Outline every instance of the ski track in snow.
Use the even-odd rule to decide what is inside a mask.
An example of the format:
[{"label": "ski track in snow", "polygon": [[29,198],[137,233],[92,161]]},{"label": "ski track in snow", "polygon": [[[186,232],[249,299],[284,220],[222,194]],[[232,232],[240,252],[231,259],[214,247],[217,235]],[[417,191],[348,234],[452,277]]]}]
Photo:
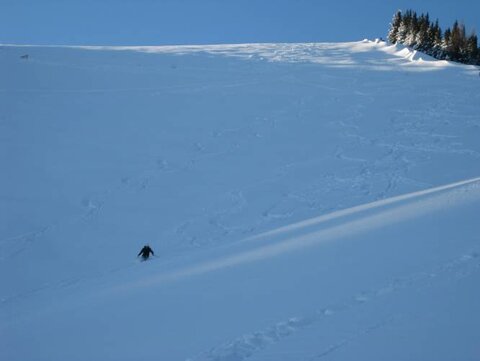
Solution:
[{"label": "ski track in snow", "polygon": [[[370,302],[380,302],[387,297],[395,297],[398,293],[407,291],[412,288],[425,289],[436,286],[438,284],[451,283],[470,276],[480,270],[480,256],[479,249],[474,249],[436,267],[429,269],[400,278],[393,279],[388,283],[373,290],[361,291],[342,302],[334,304],[321,306],[310,314],[292,317],[287,320],[281,321],[267,328],[243,335],[238,338],[226,343],[212,348],[196,356],[186,359],[186,361],[243,361],[274,344],[279,342],[307,328],[317,326],[327,317],[335,317],[337,314],[361,307]],[[400,311],[378,322],[359,329],[349,337],[329,345],[322,345],[322,341],[318,340],[319,347],[324,349],[313,355],[300,358],[310,361],[318,360],[349,345],[350,343],[402,318],[402,313]]]},{"label": "ski track in snow", "polygon": [[430,188],[419,191],[401,195],[368,203],[337,211],[324,215],[306,220],[286,226],[280,227],[274,230],[262,233],[258,235],[248,238],[248,240],[253,240],[261,238],[276,236],[298,230],[313,226],[318,226],[319,224],[339,218],[359,214],[365,211],[374,210],[383,207],[410,200],[419,199],[422,197],[432,195],[446,191],[454,190],[456,188],[460,188],[464,186],[471,187],[471,190],[477,190],[480,177],[471,179],[437,187]]}]

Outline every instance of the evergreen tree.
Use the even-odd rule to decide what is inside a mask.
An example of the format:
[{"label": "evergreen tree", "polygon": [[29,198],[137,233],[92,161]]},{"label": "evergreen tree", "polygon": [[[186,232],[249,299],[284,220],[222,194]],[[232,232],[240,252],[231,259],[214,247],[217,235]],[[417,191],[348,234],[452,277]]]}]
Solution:
[{"label": "evergreen tree", "polygon": [[406,42],[410,31],[411,17],[411,10],[407,10],[404,16],[402,17],[400,25],[398,31],[397,40],[399,43],[407,45]]},{"label": "evergreen tree", "polygon": [[407,21],[405,22],[406,26],[406,31],[404,41],[403,40],[404,45],[414,47],[416,44],[416,34],[418,27],[418,21],[416,13],[410,10],[407,13],[406,18],[403,18]]},{"label": "evergreen tree", "polygon": [[409,26],[409,30],[408,35],[406,41],[406,45],[409,46],[416,48],[417,43],[416,40],[416,36],[419,31],[419,23],[416,12],[412,12],[411,18]]},{"label": "evergreen tree", "polygon": [[467,63],[472,64],[480,64],[480,50],[478,47],[478,39],[475,33],[473,31],[472,34],[467,38],[466,43]]},{"label": "evergreen tree", "polygon": [[429,37],[429,32],[430,24],[428,12],[426,15],[422,14],[421,15],[418,20],[418,30],[415,34],[415,48],[421,51],[428,52],[432,49],[433,45],[433,41]]},{"label": "evergreen tree", "polygon": [[397,42],[398,38],[398,34],[399,28],[402,22],[402,14],[400,10],[395,13],[391,23],[390,25],[390,29],[388,33],[388,41],[392,44],[398,43]]},{"label": "evergreen tree", "polygon": [[442,31],[439,25],[439,23],[438,19],[437,19],[434,25],[431,26],[430,31],[430,36],[432,40],[432,48],[431,55],[440,59],[442,59],[444,55],[442,48]]},{"label": "evergreen tree", "polygon": [[442,41],[443,59],[451,60],[450,55],[449,50],[451,46],[451,29],[449,28],[448,27],[445,31],[444,36],[443,43]]},{"label": "evergreen tree", "polygon": [[450,59],[456,61],[460,61],[464,60],[465,55],[466,43],[465,28],[463,24],[459,24],[456,20],[451,31],[450,43],[446,50],[449,55]]}]

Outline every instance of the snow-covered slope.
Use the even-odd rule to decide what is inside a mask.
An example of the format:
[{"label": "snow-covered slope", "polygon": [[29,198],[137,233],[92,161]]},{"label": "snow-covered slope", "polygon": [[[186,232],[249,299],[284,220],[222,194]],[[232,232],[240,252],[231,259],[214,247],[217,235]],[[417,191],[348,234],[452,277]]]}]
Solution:
[{"label": "snow-covered slope", "polygon": [[[480,80],[476,68],[435,60],[403,48],[377,41],[333,44],[260,44],[170,47],[0,47],[0,357],[5,360],[441,360],[480,358],[477,327],[480,320],[480,240],[477,216],[480,209]],[[149,242],[158,257],[143,264],[134,259],[143,244]]]}]

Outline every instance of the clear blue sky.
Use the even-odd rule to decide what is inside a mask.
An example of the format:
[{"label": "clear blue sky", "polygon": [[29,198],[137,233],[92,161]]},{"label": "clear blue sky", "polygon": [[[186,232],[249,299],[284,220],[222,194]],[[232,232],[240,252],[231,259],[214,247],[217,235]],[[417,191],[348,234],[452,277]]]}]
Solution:
[{"label": "clear blue sky", "polygon": [[362,1],[344,0],[133,0],[0,0],[0,43],[27,44],[110,45],[210,44],[215,43],[342,41],[352,41],[385,36],[393,13],[398,9],[414,9],[417,13],[429,11],[431,18],[439,18],[442,29],[451,26],[455,18],[464,22],[468,30],[474,29],[480,33],[480,0],[397,0],[366,0]]}]

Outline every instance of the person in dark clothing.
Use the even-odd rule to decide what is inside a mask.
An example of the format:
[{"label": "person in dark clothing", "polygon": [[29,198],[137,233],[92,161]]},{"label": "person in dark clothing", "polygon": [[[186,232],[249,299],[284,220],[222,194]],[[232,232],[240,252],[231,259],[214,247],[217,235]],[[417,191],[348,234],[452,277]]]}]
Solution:
[{"label": "person in dark clothing", "polygon": [[142,260],[145,261],[149,258],[150,254],[154,255],[154,253],[153,251],[147,243],[141,250],[137,256],[137,257],[141,255],[142,256]]}]

